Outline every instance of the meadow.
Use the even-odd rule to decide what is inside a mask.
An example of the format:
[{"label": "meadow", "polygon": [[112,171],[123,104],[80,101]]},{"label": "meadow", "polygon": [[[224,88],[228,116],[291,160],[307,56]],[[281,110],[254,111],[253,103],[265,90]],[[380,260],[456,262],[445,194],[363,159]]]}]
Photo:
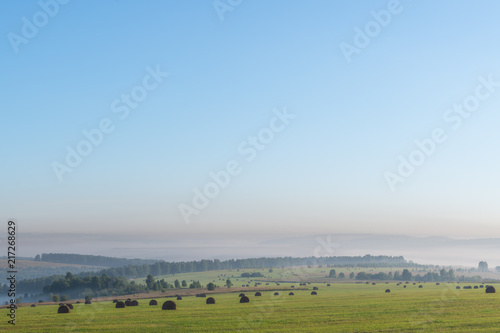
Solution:
[{"label": "meadow", "polygon": [[[6,325],[7,317],[3,316],[2,328],[25,332],[116,332],[120,331],[137,332],[226,332],[234,331],[273,332],[402,332],[428,331],[449,332],[497,332],[500,325],[500,297],[498,293],[486,294],[484,289],[457,290],[455,286],[480,285],[476,283],[421,283],[422,289],[410,282],[404,289],[405,282],[398,286],[395,282],[360,283],[332,283],[329,287],[324,283],[312,283],[302,287],[295,283],[272,283],[243,291],[250,299],[250,303],[239,304],[239,288],[218,288],[215,292],[207,295],[215,298],[217,304],[209,305],[205,304],[206,299],[193,296],[184,296],[182,300],[164,296],[153,298],[158,301],[158,306],[148,306],[150,298],[141,299],[137,294],[139,306],[119,309],[109,300],[99,302],[94,300],[91,305],[75,304],[70,314],[57,314],[58,305],[21,306],[17,311],[16,326]],[[165,300],[175,300],[178,309],[172,311],[162,310],[161,306]],[[256,290],[262,290],[262,297],[254,296]],[[317,295],[311,295],[312,288],[317,287]],[[498,291],[500,285],[493,284]],[[127,297],[116,297],[122,301]],[[279,292],[278,296],[273,295],[275,291]],[[8,309],[1,309],[5,314]],[[287,295],[292,291],[294,296]]]}]

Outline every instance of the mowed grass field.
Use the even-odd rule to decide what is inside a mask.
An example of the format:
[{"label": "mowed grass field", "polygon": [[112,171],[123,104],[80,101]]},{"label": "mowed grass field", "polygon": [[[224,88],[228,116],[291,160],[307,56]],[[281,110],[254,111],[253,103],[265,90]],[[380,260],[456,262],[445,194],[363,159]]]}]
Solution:
[{"label": "mowed grass field", "polygon": [[[313,283],[306,286],[307,290],[293,290],[294,296],[287,295],[291,290],[279,290],[279,296],[274,296],[274,289],[263,291],[261,297],[254,297],[255,290],[244,292],[250,299],[250,303],[239,304],[239,293],[220,289],[221,293],[207,295],[215,298],[217,304],[209,305],[205,304],[206,299],[190,296],[178,301],[173,298],[156,298],[159,306],[149,306],[149,299],[139,299],[139,306],[116,310],[112,301],[94,302],[90,305],[76,304],[70,314],[57,314],[58,305],[39,305],[35,308],[21,307],[17,310],[16,327],[7,324],[8,317],[3,315],[2,329],[25,332],[204,332],[252,331],[257,332],[413,332],[417,331],[434,332],[500,332],[500,293],[486,294],[484,289],[456,290],[457,283],[422,283],[423,289],[411,283],[406,288],[393,282],[387,284],[383,282],[375,284],[335,283],[328,287],[323,283]],[[177,310],[161,310],[161,306],[166,299],[173,300],[177,303]],[[299,288],[298,284],[281,283],[279,288]],[[318,287],[318,295],[312,296],[311,292],[314,286]],[[462,287],[466,285],[479,285],[472,283],[459,283]],[[500,284],[493,284],[498,292]],[[8,309],[2,309],[3,314],[7,314]],[[392,291],[385,294],[387,288]]]}]

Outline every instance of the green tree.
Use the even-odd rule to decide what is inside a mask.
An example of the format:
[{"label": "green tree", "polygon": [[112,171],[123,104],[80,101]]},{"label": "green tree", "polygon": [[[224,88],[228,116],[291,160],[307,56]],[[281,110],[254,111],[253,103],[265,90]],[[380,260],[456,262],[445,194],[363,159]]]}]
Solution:
[{"label": "green tree", "polygon": [[338,278],[340,279],[344,279],[345,278],[345,274],[341,272],[340,274],[339,272]]},{"label": "green tree", "polygon": [[183,288],[186,288],[188,286],[186,280],[182,280],[181,284]]},{"label": "green tree", "polygon": [[349,275],[349,278],[352,279],[355,277],[354,271],[353,273],[352,271]]},{"label": "green tree", "polygon": [[329,273],[329,278],[334,278],[336,277],[336,273],[335,269],[331,269]]},{"label": "green tree", "polygon": [[152,274],[148,274],[146,280],[146,284],[148,289],[152,289],[153,287],[154,282],[155,284],[155,280]]},{"label": "green tree", "polygon": [[227,288],[231,288],[233,284],[229,278],[228,278],[226,282],[226,284]]},{"label": "green tree", "polygon": [[408,281],[412,280],[412,274],[408,269],[404,269],[402,273],[401,278],[406,281]]},{"label": "green tree", "polygon": [[85,296],[85,301],[91,301],[92,300],[92,296],[88,295]]},{"label": "green tree", "polygon": [[39,254],[37,254],[34,259],[34,261],[41,261],[41,258]]},{"label": "green tree", "polygon": [[178,279],[177,278],[174,282],[174,285],[176,289],[179,289],[181,287],[180,283]]},{"label": "green tree", "polygon": [[215,290],[215,286],[216,287],[214,283],[212,282],[211,282],[207,284],[207,288],[210,292],[211,291]]},{"label": "green tree", "polygon": [[58,295],[53,295],[52,297],[52,301],[58,303],[60,300]]},{"label": "green tree", "polygon": [[488,265],[486,261],[480,261],[478,265],[478,271],[481,272],[488,272],[489,268],[488,270]]},{"label": "green tree", "polygon": [[60,301],[63,302],[70,300],[68,299],[70,298],[66,295],[61,295],[60,297]]}]

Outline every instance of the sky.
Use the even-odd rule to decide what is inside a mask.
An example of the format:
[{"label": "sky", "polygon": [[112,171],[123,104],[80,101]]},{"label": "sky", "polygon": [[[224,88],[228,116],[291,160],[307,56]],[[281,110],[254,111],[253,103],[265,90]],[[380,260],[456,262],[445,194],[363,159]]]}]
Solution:
[{"label": "sky", "polygon": [[500,45],[499,3],[494,1],[284,1],[209,0],[187,1],[83,1],[43,0],[1,2],[0,7],[0,76],[1,106],[0,220],[16,219],[20,233],[61,235],[80,234],[146,239],[153,236],[179,240],[196,237],[234,237],[242,239],[250,235],[378,234],[419,236],[478,237],[500,237],[498,202],[500,183],[498,145],[500,141]]}]

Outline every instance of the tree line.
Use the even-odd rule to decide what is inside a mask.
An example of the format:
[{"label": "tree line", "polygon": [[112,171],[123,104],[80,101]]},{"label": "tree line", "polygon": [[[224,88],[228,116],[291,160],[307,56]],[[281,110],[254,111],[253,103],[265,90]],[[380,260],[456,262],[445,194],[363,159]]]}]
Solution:
[{"label": "tree line", "polygon": [[35,255],[34,261],[50,262],[55,263],[62,263],[80,265],[98,266],[105,267],[121,267],[129,265],[133,265],[152,264],[158,261],[157,260],[137,259],[132,259],[109,257],[104,256],[88,255],[75,254],[59,253],[42,253],[42,255]]}]

